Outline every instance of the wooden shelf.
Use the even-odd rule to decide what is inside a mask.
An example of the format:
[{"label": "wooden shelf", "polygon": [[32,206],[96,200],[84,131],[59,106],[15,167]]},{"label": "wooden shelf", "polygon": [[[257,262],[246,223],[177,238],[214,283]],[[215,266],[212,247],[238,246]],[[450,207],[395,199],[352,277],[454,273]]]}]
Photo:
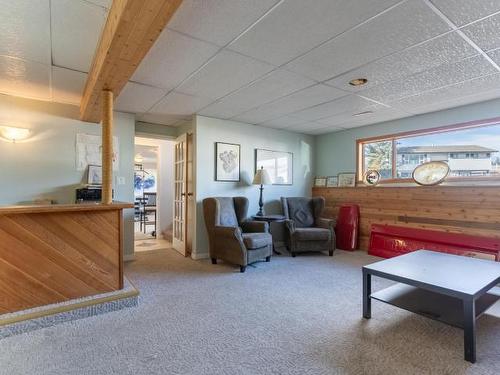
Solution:
[{"label": "wooden shelf", "polygon": [[[372,293],[371,298],[406,310],[459,328],[463,328],[463,311],[462,302],[460,299],[429,291],[401,283],[397,283],[391,287]],[[500,299],[500,288],[495,287],[486,294],[476,300],[476,318],[481,315],[496,302]]]}]

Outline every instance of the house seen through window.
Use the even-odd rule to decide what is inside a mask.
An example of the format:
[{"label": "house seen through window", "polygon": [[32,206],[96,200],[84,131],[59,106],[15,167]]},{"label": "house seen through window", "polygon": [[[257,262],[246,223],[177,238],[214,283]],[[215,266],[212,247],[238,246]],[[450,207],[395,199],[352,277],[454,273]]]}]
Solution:
[{"label": "house seen through window", "polygon": [[438,132],[414,134],[407,136],[392,136],[381,140],[360,141],[358,145],[362,159],[360,163],[362,170],[358,177],[368,169],[374,169],[379,171],[383,180],[411,179],[414,169],[420,164],[431,161],[445,161],[450,167],[450,177],[461,178],[481,177],[488,178],[500,177],[500,124],[485,126],[447,130]]}]

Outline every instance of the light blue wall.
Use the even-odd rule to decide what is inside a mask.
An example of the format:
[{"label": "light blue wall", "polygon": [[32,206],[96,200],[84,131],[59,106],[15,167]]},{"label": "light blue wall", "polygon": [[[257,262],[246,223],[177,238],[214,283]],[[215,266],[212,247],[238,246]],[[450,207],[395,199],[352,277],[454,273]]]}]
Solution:
[{"label": "light blue wall", "polygon": [[[76,170],[75,142],[77,133],[101,135],[101,125],[79,121],[77,117],[79,112],[78,107],[18,98],[0,94],[0,125],[30,128],[33,136],[25,142],[15,143],[0,141],[0,205],[8,205],[31,202],[36,199],[51,199],[61,203],[74,203],[76,187],[85,182],[85,172]],[[135,119],[133,115],[114,112],[114,134],[119,138],[120,166],[115,176],[125,177],[125,185],[114,185],[116,200],[133,202],[133,180],[134,134]],[[124,254],[133,254],[133,210],[126,210],[124,228]]]},{"label": "light blue wall", "polygon": [[328,134],[316,136],[316,176],[323,176],[335,175],[341,172],[354,172],[356,169],[356,139],[409,131],[430,128],[483,119],[491,118],[500,116],[500,100],[493,100],[485,102],[464,106],[442,111],[435,112],[392,121],[385,122]]},{"label": "light blue wall", "polygon": [[[254,174],[255,148],[293,152],[293,186],[265,186],[264,191],[265,208],[267,213],[279,213],[281,209],[279,203],[279,197],[284,196],[310,196],[312,177],[314,169],[314,137],[306,135],[273,129],[242,123],[198,116],[195,120],[196,168],[196,196],[197,206],[195,247],[193,251],[196,258],[208,255],[208,243],[203,216],[202,201],[205,197],[218,196],[233,196],[244,195],[250,200],[249,215],[254,215],[258,211],[259,187],[251,184]],[[215,142],[237,143],[241,145],[241,182],[215,182]]]}]

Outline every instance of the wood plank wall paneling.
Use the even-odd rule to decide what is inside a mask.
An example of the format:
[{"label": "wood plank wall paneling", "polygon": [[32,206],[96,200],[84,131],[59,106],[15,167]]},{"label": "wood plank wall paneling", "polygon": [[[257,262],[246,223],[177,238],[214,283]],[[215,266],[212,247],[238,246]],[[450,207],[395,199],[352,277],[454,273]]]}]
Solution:
[{"label": "wood plank wall paneling", "polygon": [[434,187],[365,187],[343,188],[313,188],[313,196],[323,196],[326,200],[325,217],[333,218],[337,216],[339,205],[346,203],[358,204],[360,208],[360,226],[359,249],[368,250],[371,224],[385,224],[483,236],[488,237],[500,238],[500,186],[469,187],[461,186],[436,186]]},{"label": "wood plank wall paneling", "polygon": [[122,287],[121,239],[122,235],[121,223],[122,209],[99,210],[10,214],[0,215],[0,314],[22,310],[34,307],[117,290]]}]

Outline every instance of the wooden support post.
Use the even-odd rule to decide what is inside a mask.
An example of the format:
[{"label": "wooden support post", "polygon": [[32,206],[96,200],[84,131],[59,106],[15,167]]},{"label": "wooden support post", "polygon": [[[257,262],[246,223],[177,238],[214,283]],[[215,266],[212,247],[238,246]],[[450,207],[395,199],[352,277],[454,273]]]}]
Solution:
[{"label": "wooden support post", "polygon": [[113,185],[112,181],[113,177],[113,92],[109,90],[103,90],[102,93],[102,204],[112,204],[112,189]]}]

